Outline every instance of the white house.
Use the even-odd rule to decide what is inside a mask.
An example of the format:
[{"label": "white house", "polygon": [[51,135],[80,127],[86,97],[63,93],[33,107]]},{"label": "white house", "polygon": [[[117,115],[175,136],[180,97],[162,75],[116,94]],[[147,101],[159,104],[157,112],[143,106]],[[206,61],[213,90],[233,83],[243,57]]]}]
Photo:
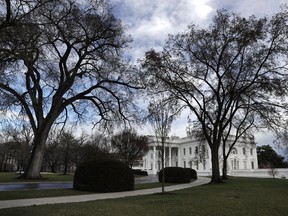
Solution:
[{"label": "white house", "polygon": [[[198,175],[207,176],[212,174],[211,156],[211,152],[209,147],[207,143],[200,144],[197,140],[190,136],[182,138],[177,137],[173,137],[167,138],[167,143],[165,147],[164,155],[165,161],[165,167],[169,167],[173,166],[180,167],[187,167],[195,169],[197,171]],[[242,139],[236,143],[231,152],[227,161],[228,167],[228,173],[233,170],[249,170],[258,169],[258,165],[256,149],[256,144],[253,138],[247,139]],[[157,141],[156,137],[152,136],[148,136],[150,141],[149,144],[149,150],[147,154],[143,158],[135,168],[145,170],[150,174],[155,174],[161,170],[161,144],[160,140]],[[222,148],[220,145],[219,151],[220,165],[221,170],[222,168],[223,157],[222,154]],[[225,151],[227,152],[229,147],[227,146]],[[229,139],[228,144],[229,146]]]}]

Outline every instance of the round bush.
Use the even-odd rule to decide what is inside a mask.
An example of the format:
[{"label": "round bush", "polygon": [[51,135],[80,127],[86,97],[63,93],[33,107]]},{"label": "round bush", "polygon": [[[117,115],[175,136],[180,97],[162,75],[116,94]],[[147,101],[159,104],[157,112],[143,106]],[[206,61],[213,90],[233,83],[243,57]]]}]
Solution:
[{"label": "round bush", "polygon": [[[168,167],[164,168],[164,178],[166,183],[189,183],[191,178],[190,179],[190,174],[188,170],[180,167]],[[163,168],[159,173],[159,182],[162,182],[162,178]]]},{"label": "round bush", "polygon": [[89,161],[85,162],[78,166],[76,170],[74,175],[73,188],[79,190],[95,192],[110,192],[129,191],[134,189],[134,177],[132,172],[130,168],[120,161],[112,160],[104,159],[106,160],[101,160]]},{"label": "round bush", "polygon": [[183,168],[186,169],[189,171],[190,177],[192,179],[197,179],[197,174],[196,170],[195,170],[191,168]]}]

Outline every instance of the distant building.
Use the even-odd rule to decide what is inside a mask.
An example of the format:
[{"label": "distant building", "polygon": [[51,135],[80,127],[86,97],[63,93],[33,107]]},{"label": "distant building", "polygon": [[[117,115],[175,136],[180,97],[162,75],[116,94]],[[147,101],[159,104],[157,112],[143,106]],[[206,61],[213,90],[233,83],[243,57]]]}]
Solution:
[{"label": "distant building", "polygon": [[[190,136],[182,138],[176,137],[168,137],[164,155],[165,161],[165,167],[186,167],[195,169],[199,175],[208,176],[212,174],[211,155],[210,149],[207,143],[200,143],[194,138]],[[227,166],[228,173],[233,170],[249,170],[258,169],[258,164],[255,139],[249,138],[247,139],[242,139],[236,143],[231,152],[227,161],[228,167]],[[149,136],[149,151],[137,165],[135,168],[144,170],[148,172],[148,174],[157,174],[162,169],[161,164],[161,141],[157,140],[155,136]],[[220,172],[222,169],[223,158],[222,153],[222,146],[219,147],[219,154]],[[226,152],[229,150],[227,145]],[[228,144],[229,146],[229,139]]]}]

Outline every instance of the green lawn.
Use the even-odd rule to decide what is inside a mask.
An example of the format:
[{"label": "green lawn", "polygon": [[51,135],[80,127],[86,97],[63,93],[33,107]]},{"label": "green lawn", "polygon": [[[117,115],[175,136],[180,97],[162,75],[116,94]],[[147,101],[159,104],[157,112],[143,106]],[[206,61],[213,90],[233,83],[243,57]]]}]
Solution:
[{"label": "green lawn", "polygon": [[79,215],[92,216],[103,216],[107,215],[128,216],[163,216],[182,216],[191,215],[199,216],[203,215],[208,216],[223,216],[227,215],[231,216],[235,215],[254,216],[283,216],[288,215],[288,207],[287,203],[288,197],[288,180],[274,179],[238,178],[232,178],[225,183],[218,185],[206,185],[168,193],[164,195],[158,194],[117,199],[113,199],[81,203],[63,204],[14,208],[0,210],[0,215],[8,215],[35,216],[33,215],[50,216],[75,216]]}]

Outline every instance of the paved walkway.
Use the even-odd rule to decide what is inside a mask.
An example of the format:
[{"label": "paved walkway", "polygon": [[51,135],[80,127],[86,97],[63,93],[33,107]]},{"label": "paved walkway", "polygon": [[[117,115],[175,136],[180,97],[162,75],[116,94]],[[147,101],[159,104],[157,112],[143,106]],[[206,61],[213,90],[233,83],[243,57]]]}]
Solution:
[{"label": "paved walkway", "polygon": [[[28,199],[10,200],[0,201],[0,209],[10,208],[15,207],[20,207],[38,205],[52,204],[61,203],[67,203],[82,202],[98,200],[107,199],[126,197],[152,194],[161,192],[161,188],[152,188],[154,189],[149,189],[129,191],[121,192],[107,193],[103,193],[84,195],[71,196],[61,197],[39,198]],[[198,177],[196,181],[186,184],[182,184],[164,187],[166,192],[178,190],[201,185],[206,184],[210,182],[209,178],[202,177]]]},{"label": "paved walkway", "polygon": [[[12,183],[0,183],[0,191],[5,191],[26,190],[30,190],[49,189],[64,189],[73,188],[73,182],[29,182],[25,183],[21,182],[14,182]],[[135,178],[135,184],[140,184],[149,183],[158,182],[158,176],[156,175],[150,175],[148,176],[147,176]]]}]

